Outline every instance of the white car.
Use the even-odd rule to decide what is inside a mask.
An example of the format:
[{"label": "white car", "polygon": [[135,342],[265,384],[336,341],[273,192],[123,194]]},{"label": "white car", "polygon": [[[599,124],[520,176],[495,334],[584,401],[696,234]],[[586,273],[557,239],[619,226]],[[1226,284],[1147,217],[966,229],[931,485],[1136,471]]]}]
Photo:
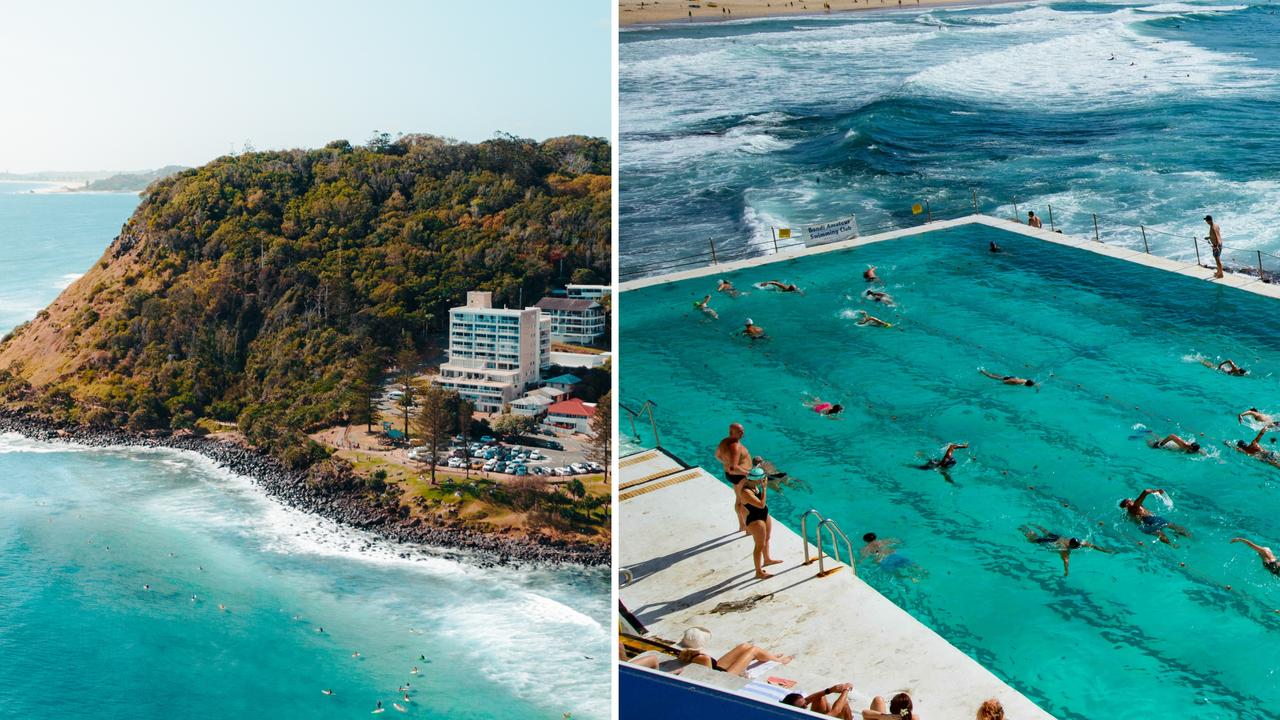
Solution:
[{"label": "white car", "polygon": [[461,468],[464,462],[462,459],[454,457],[456,458],[450,458],[448,462],[448,467],[453,468]]},{"label": "white car", "polygon": [[575,463],[570,465],[570,467],[575,473],[580,474],[584,474],[588,472],[588,468],[584,465],[580,463]]}]

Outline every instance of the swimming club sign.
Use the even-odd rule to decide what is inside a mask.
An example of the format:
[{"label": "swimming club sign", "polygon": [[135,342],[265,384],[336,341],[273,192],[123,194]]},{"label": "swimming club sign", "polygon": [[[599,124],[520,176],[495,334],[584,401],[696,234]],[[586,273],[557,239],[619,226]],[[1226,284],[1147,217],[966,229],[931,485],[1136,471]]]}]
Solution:
[{"label": "swimming club sign", "polygon": [[854,238],[858,236],[858,228],[854,215],[849,217],[821,224],[806,226],[800,229],[806,247],[812,247]]}]

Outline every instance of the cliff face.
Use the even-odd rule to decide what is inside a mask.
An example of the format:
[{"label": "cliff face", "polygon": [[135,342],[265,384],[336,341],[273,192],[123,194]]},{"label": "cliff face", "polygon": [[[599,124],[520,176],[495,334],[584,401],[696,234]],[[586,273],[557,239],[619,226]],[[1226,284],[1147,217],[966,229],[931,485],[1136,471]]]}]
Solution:
[{"label": "cliff face", "polygon": [[447,321],[447,310],[472,289],[492,290],[498,303],[532,302],[560,281],[609,277],[611,197],[608,143],[575,136],[538,143],[508,137],[470,146],[421,135],[353,147],[341,140],[319,150],[253,153],[225,158],[156,182],[99,262],[35,319],[0,342],[0,390],[8,404],[29,403],[58,418],[92,426],[124,426],[134,430],[185,428],[206,417],[238,423],[252,441],[277,450],[292,446],[306,429],[332,420],[361,403],[372,375],[395,351]]}]

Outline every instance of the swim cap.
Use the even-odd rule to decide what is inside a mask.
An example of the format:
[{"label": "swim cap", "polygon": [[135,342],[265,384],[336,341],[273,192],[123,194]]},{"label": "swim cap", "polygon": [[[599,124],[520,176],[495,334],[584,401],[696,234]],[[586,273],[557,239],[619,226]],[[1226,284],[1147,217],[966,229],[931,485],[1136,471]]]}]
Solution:
[{"label": "swim cap", "polygon": [[764,479],[766,475],[764,470],[758,466],[753,468],[748,472],[748,477],[753,480],[760,480]]},{"label": "swim cap", "polygon": [[752,325],[754,324],[752,319],[748,317],[745,321],[746,326],[747,325]]}]

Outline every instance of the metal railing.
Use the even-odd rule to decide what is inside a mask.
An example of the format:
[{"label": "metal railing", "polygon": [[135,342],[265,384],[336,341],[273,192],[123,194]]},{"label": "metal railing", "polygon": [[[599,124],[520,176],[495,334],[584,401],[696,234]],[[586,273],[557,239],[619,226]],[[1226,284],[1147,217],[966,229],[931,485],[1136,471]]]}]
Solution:
[{"label": "metal railing", "polygon": [[627,414],[631,424],[632,436],[636,442],[640,442],[641,437],[636,427],[636,420],[647,413],[654,439],[654,447],[658,449],[662,447],[654,413],[655,403],[650,400],[646,400],[638,410],[634,409],[619,401],[619,407],[623,409]]},{"label": "metal railing", "polygon": [[[869,224],[863,216],[858,218],[859,232],[862,236],[926,225],[936,221],[954,219],[984,212],[984,204],[996,203],[994,216],[1024,224],[1027,210],[1036,211],[1048,230],[1078,237],[1089,237],[1098,242],[1123,246],[1151,254],[1187,262],[1214,269],[1211,248],[1206,237],[1163,230],[1149,225],[1091,212],[1065,211],[1047,202],[1042,206],[1012,198],[1007,202],[979,197],[976,189],[970,187],[968,202],[959,201],[952,196],[944,205],[935,198],[921,197],[905,202],[902,209]],[[782,243],[774,232],[771,241],[735,245],[706,238],[707,247],[680,257],[625,264],[618,273],[623,281],[794,251],[805,248],[804,242],[796,237]],[[1224,271],[1252,276],[1268,283],[1280,283],[1280,256],[1256,249],[1247,249],[1224,245],[1221,254]],[[1151,241],[1158,238],[1162,246],[1157,254],[1152,252]],[[908,212],[915,203],[920,206],[920,212]],[[1007,216],[1010,206],[1013,214]]]},{"label": "metal railing", "polygon": [[[800,521],[804,552],[804,565],[808,565],[816,561],[818,565],[817,577],[825,577],[838,571],[842,566],[838,565],[828,570],[825,567],[824,559],[826,555],[823,530],[826,529],[831,539],[832,557],[839,564],[841,560],[838,541],[842,540],[845,546],[847,558],[844,562],[856,576],[855,560],[851,543],[832,518],[825,518],[815,509],[811,508],[801,515]],[[810,545],[807,524],[808,518],[812,515],[818,519],[815,536],[816,556],[811,558],[809,550]]]}]

